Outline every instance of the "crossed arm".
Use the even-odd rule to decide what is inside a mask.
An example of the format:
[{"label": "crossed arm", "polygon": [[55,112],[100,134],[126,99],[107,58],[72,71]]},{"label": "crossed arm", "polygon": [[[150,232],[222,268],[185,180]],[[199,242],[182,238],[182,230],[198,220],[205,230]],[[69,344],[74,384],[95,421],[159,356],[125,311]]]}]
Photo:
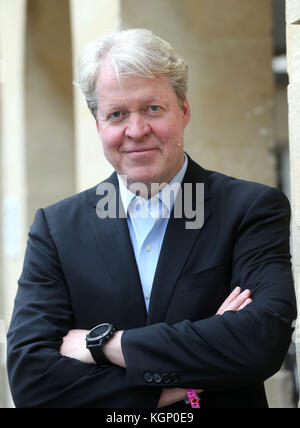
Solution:
[{"label": "crossed arm", "polygon": [[[66,357],[73,358],[86,363],[92,364],[96,364],[90,352],[85,345],[85,338],[88,331],[86,330],[70,330],[63,340],[60,350],[61,355]],[[228,311],[238,311],[242,309],[252,302],[250,295],[250,290],[246,289],[242,294],[240,288],[237,286],[220,307],[216,315],[221,315]],[[126,368],[126,362],[122,351],[121,340],[124,331],[119,331],[104,345],[103,350],[105,355],[112,363],[123,368]],[[169,389],[162,389],[159,402],[158,407],[164,407],[175,403],[184,400],[187,396],[186,390],[182,388],[173,388]],[[197,392],[201,392],[199,389]]]},{"label": "crossed arm", "polygon": [[[269,189],[259,194],[244,214],[235,233],[235,243],[232,255],[233,270],[231,284],[239,284],[244,289],[250,289],[253,302],[245,311],[237,311],[251,302],[248,295],[236,290],[237,295],[229,297],[218,311],[218,315],[192,322],[188,320],[171,325],[164,323],[121,331],[105,345],[104,352],[114,365],[108,369],[92,363],[91,356],[85,347],[85,331],[73,332],[73,310],[57,248],[65,254],[64,240],[55,243],[53,236],[60,234],[53,226],[61,223],[57,219],[58,213],[48,213],[48,220],[44,210],[38,211],[30,233],[7,343],[8,352],[7,365],[11,388],[16,407],[121,407],[146,407],[165,406],[185,399],[185,387],[218,391],[230,382],[231,389],[238,389],[256,382],[262,382],[280,368],[290,342],[292,320],[296,318],[296,305],[290,264],[288,231],[290,218],[288,202],[275,190]],[[181,378],[177,388],[162,389],[159,385],[146,385],[143,376],[146,367],[162,367],[170,373],[178,368]],[[90,364],[82,363],[88,356]],[[67,262],[74,263],[74,259],[67,258]],[[65,336],[62,346],[60,339]]]}]

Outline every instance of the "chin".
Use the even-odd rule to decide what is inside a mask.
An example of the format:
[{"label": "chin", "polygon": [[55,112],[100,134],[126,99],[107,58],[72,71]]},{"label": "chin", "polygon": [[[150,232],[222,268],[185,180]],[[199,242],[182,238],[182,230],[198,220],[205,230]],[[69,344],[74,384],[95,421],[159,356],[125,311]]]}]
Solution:
[{"label": "chin", "polygon": [[157,174],[154,173],[154,171],[145,171],[146,168],[139,168],[139,171],[132,171],[132,170],[127,174],[123,174],[127,176],[127,180],[129,184],[134,183],[144,183],[146,184],[154,182],[158,182],[160,180],[157,178]]}]

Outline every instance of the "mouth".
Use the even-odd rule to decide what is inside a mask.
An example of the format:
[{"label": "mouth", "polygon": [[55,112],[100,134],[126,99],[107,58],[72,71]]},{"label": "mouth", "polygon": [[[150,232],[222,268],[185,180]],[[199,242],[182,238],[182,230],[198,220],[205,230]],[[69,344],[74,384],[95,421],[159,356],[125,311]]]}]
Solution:
[{"label": "mouth", "polygon": [[158,149],[152,148],[150,149],[137,149],[125,152],[129,157],[138,158],[148,157],[153,155],[157,150]]}]

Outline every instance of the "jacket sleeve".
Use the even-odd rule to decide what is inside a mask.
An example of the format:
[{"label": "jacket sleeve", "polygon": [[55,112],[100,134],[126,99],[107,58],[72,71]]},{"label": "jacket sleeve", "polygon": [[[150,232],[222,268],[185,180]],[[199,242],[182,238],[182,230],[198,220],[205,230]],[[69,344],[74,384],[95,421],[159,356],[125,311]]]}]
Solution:
[{"label": "jacket sleeve", "polygon": [[125,370],[116,366],[106,368],[90,364],[83,363],[74,359],[62,357],[59,352],[63,337],[74,327],[71,302],[68,290],[61,267],[56,249],[48,230],[43,210],[39,210],[30,231],[23,268],[15,301],[14,310],[8,334],[8,347],[7,364],[9,380],[12,394],[16,407],[61,407],[65,408],[96,407],[157,407],[160,394],[159,389],[133,388],[128,381]]},{"label": "jacket sleeve", "polygon": [[[167,380],[174,378],[178,387],[190,387],[208,390],[219,390],[238,389],[263,381],[279,370],[289,347],[292,331],[291,325],[296,316],[296,305],[290,260],[289,243],[290,208],[287,198],[276,189],[266,188],[250,203],[247,210],[241,217],[234,236],[232,260],[232,283],[251,290],[253,302],[241,311],[229,311],[223,314],[194,322],[186,320],[173,325],[161,323],[127,331],[123,334],[122,345],[129,380],[137,385],[147,384],[153,386],[152,378],[149,373],[157,372],[172,374]],[[167,386],[175,386],[171,381]],[[163,380],[159,385],[165,387]]]}]

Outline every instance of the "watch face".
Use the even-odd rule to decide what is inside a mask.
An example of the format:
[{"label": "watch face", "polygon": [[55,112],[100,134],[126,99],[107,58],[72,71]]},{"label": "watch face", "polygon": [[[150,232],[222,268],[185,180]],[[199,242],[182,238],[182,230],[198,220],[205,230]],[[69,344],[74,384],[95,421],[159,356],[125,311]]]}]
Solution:
[{"label": "watch face", "polygon": [[106,324],[102,324],[96,327],[92,330],[90,331],[89,336],[91,339],[95,339],[97,338],[99,339],[108,333],[111,329],[111,328],[110,324],[104,323]]}]

